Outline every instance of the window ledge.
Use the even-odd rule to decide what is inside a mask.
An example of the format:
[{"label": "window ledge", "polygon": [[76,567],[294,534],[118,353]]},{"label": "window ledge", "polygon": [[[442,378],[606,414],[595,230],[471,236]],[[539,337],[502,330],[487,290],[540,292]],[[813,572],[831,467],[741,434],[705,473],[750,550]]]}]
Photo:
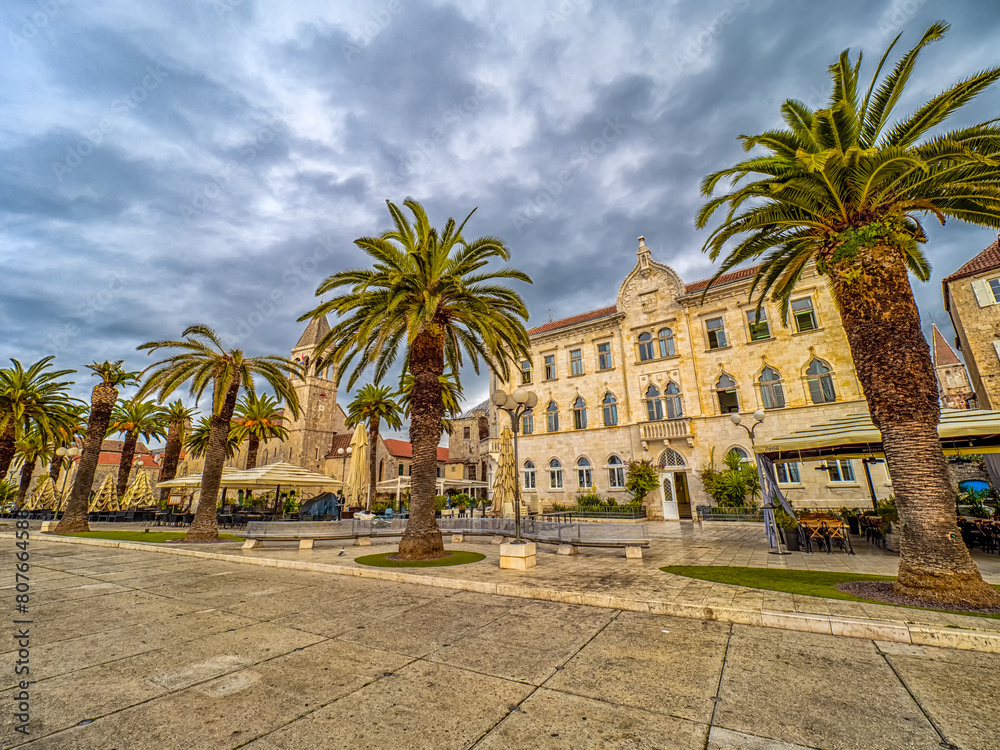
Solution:
[{"label": "window ledge", "polygon": [[582,372],[578,374],[571,374],[566,377],[572,378],[576,378],[583,377],[587,374]]},{"label": "window ledge", "polygon": [[804,485],[800,482],[796,483],[783,483],[779,481],[777,485],[781,488],[792,490],[795,489],[804,489]]},{"label": "window ledge", "polygon": [[595,372],[607,372],[611,371],[615,369],[613,365],[611,367],[603,368],[597,368],[599,369]]},{"label": "window ledge", "polygon": [[706,348],[705,352],[711,352],[722,351],[727,350],[732,348],[732,344],[728,344],[724,346]]},{"label": "window ledge", "polygon": [[748,345],[757,344],[767,343],[775,341],[777,337],[771,336],[765,338],[749,339],[747,342]]},{"label": "window ledge", "polygon": [[858,489],[861,485],[856,481],[851,482],[831,482],[827,483],[827,487],[834,490],[839,489]]},{"label": "window ledge", "polygon": [[816,327],[816,328],[804,331],[795,331],[790,335],[795,336],[805,335],[817,332],[821,332],[825,329],[822,327]]}]

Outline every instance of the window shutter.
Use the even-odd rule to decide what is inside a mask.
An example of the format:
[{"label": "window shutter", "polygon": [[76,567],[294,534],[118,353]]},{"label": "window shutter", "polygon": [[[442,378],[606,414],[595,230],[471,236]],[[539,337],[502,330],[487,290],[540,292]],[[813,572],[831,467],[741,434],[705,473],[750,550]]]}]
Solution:
[{"label": "window shutter", "polygon": [[980,307],[990,306],[996,304],[987,280],[976,280],[972,282],[972,287],[978,303]]},{"label": "window shutter", "polygon": [[1000,358],[1000,341],[994,341],[993,344],[998,357],[999,360]]}]

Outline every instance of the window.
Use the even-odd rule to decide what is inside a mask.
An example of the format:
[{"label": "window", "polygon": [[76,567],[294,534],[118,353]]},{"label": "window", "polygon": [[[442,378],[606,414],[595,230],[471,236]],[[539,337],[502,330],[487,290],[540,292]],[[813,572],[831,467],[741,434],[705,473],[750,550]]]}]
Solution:
[{"label": "window", "polygon": [[527,460],[524,462],[523,477],[523,485],[524,489],[536,489],[535,465],[531,460]]},{"label": "window", "polygon": [[467,475],[468,473],[467,479],[475,481],[477,478],[477,467],[474,465],[468,465],[467,468]]},{"label": "window", "polygon": [[749,456],[747,452],[741,446],[735,446],[730,449],[729,453],[734,453],[739,456],[741,461],[745,463],[749,463]]},{"label": "window", "polygon": [[807,380],[811,399],[815,404],[835,402],[836,397],[830,368],[824,363],[817,359],[813,359],[807,369]]},{"label": "window", "polygon": [[991,293],[992,293],[994,302],[1000,303],[1000,279],[991,279],[988,283]]},{"label": "window", "polygon": [[528,359],[521,362],[521,366],[522,384],[530,384],[531,380],[532,372],[531,363]]},{"label": "window", "polygon": [[580,458],[577,463],[578,473],[578,484],[580,489],[589,489],[593,488],[592,473],[592,465],[588,458]]},{"label": "window", "polygon": [[667,419],[678,419],[683,417],[683,411],[679,387],[672,381],[666,386],[665,395],[666,415]]},{"label": "window", "polygon": [[578,397],[574,403],[573,408],[573,412],[574,430],[586,429],[587,425],[587,420],[586,403],[582,397]]},{"label": "window", "polygon": [[399,476],[404,476],[405,468],[403,464],[404,463],[400,463],[398,467],[398,470]]},{"label": "window", "polygon": [[583,375],[582,352],[580,349],[570,350],[570,369],[571,375]]},{"label": "window", "polygon": [[737,413],[739,410],[739,404],[735,381],[727,374],[723,372],[716,384],[717,395],[721,413]]},{"label": "window", "polygon": [[765,310],[762,306],[759,310],[747,310],[747,316],[751,341],[762,340],[771,338]]},{"label": "window", "polygon": [[551,380],[557,378],[556,372],[555,355],[548,355],[544,357],[545,375],[545,380]]},{"label": "window", "polygon": [[675,345],[673,331],[669,328],[663,328],[658,333],[659,356],[662,358],[675,355]]},{"label": "window", "polygon": [[784,408],[785,402],[780,374],[774,369],[768,366],[763,369],[759,379],[760,389],[762,402],[765,409]]},{"label": "window", "polygon": [[604,424],[606,427],[611,426],[615,426],[618,424],[617,413],[617,402],[614,396],[610,392],[605,395],[603,402],[603,412]]},{"label": "window", "polygon": [[724,325],[723,317],[719,317],[706,320],[706,328],[708,337],[709,349],[723,348],[727,346],[727,342]]},{"label": "window", "polygon": [[851,460],[847,459],[840,459],[838,460],[832,460],[827,462],[827,468],[831,482],[855,482],[855,477]]},{"label": "window", "polygon": [[804,299],[794,300],[791,303],[791,308],[797,331],[800,332],[815,330],[817,325],[811,299],[805,297]]},{"label": "window", "polygon": [[625,488],[624,466],[622,460],[617,456],[612,455],[608,460],[609,480],[609,486],[612,488]]},{"label": "window", "polygon": [[550,489],[562,489],[563,485],[563,474],[560,461],[557,459],[551,459],[549,466]]},{"label": "window", "polygon": [[647,407],[648,421],[655,421],[664,419],[663,410],[663,403],[660,399],[660,394],[659,390],[656,386],[651,384],[648,388],[645,395]]},{"label": "window", "polygon": [[557,432],[559,428],[558,406],[552,400],[547,407],[547,432]]},{"label": "window", "polygon": [[654,358],[652,336],[648,333],[643,333],[638,337],[639,347],[639,355],[640,361],[647,361]]},{"label": "window", "polygon": [[597,346],[599,365],[599,369],[604,370],[613,368],[613,363],[610,343],[602,343]]},{"label": "window", "polygon": [[798,463],[794,462],[775,463],[775,468],[777,479],[779,484],[797,484],[801,482]]},{"label": "window", "polygon": [[468,440],[470,439],[471,435],[471,427],[467,426],[463,428],[463,439]]},{"label": "window", "polygon": [[533,434],[533,411],[529,409],[522,416],[522,434],[527,435]]}]

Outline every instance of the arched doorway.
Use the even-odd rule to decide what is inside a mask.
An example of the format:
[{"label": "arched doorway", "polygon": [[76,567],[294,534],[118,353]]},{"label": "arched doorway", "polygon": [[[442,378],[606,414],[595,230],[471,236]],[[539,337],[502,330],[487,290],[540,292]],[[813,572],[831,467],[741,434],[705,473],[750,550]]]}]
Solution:
[{"label": "arched doorway", "polygon": [[692,516],[685,459],[680,453],[671,448],[667,448],[659,455],[658,464],[663,515],[666,520],[678,520],[685,519],[690,520]]}]

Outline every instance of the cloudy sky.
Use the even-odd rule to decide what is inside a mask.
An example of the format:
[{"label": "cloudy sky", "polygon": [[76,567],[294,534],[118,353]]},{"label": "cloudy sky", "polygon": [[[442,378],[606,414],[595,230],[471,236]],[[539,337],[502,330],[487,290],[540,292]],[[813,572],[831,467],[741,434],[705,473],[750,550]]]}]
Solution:
[{"label": "cloudy sky", "polygon": [[[827,67],[844,48],[865,49],[870,65],[898,32],[908,48],[933,19],[950,21],[951,33],[922,57],[902,112],[971,72],[1000,63],[1000,8],[994,0],[944,3],[927,0],[812,2],[745,0],[484,2],[280,0],[5,0],[0,6],[0,212],[2,356],[31,361],[51,353],[64,368],[104,359],[123,359],[136,370],[150,361],[134,347],[147,340],[177,336],[188,323],[206,322],[251,353],[286,353],[302,329],[296,318],[315,304],[313,292],[323,277],[364,262],[352,239],[389,228],[385,200],[420,199],[436,224],[479,207],[468,233],[502,235],[535,283],[523,290],[535,323],[613,303],[619,282],[633,265],[637,235],[645,235],[654,255],[692,282],[713,272],[693,222],[701,177],[742,157],[736,136],[777,126],[780,101],[792,96],[819,107],[827,97]],[[940,300],[940,279],[993,241],[993,231],[954,224],[929,227],[934,279],[916,289],[924,320],[951,331]],[[955,118],[961,124],[998,115],[999,88]],[[470,377],[465,384],[470,404],[486,396],[485,381]],[[80,396],[89,393],[89,377],[78,376]]]}]

